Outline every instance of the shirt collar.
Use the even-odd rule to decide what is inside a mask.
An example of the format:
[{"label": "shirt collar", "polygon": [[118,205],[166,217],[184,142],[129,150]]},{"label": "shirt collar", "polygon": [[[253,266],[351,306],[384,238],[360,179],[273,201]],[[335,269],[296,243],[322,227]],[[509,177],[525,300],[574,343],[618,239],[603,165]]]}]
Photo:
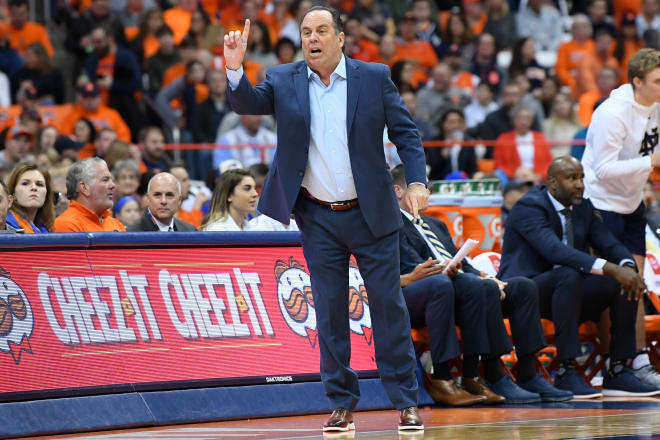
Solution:
[{"label": "shirt collar", "polygon": [[406,211],[400,208],[401,213],[409,220],[410,220],[412,223],[414,219],[412,215]]},{"label": "shirt collar", "polygon": [[[335,74],[344,79],[346,79],[346,63],[344,54],[342,52],[341,58],[337,66],[333,72],[331,76],[331,79]],[[309,79],[314,75],[319,76],[314,72],[313,72],[309,66],[307,66],[308,78]]]},{"label": "shirt collar", "polygon": [[102,224],[105,218],[111,216],[111,211],[109,210],[104,211],[100,217],[94,212],[86,206],[74,200],[73,199],[70,203],[69,207],[77,210],[87,217],[93,220],[98,224]]},{"label": "shirt collar", "polygon": [[165,232],[169,231],[169,227],[170,228],[174,231],[174,218],[172,218],[169,224],[165,224],[161,222],[151,214],[149,210],[149,214],[156,225],[160,231],[164,231]]},{"label": "shirt collar", "polygon": [[[561,212],[562,210],[567,209],[564,205],[558,201],[553,197],[549,191],[547,191],[547,194],[550,200],[557,212]],[[571,205],[568,209],[572,211],[572,207]]]}]

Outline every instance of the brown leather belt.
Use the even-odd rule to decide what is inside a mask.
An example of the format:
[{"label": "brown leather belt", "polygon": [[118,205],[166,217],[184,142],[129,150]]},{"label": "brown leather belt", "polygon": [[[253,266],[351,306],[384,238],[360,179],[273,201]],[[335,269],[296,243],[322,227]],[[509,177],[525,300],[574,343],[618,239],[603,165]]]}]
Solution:
[{"label": "brown leather belt", "polygon": [[301,187],[301,191],[304,196],[315,202],[319,204],[327,207],[335,211],[343,211],[348,210],[354,207],[358,206],[358,199],[346,200],[348,201],[329,202],[318,199],[311,195],[305,187]]}]

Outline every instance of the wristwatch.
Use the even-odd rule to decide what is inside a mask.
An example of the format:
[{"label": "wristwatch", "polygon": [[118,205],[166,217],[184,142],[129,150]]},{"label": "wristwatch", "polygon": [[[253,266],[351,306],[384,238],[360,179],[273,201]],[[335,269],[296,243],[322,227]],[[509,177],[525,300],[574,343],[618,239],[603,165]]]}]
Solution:
[{"label": "wristwatch", "polygon": [[639,271],[635,263],[628,261],[627,261],[622,264],[623,267],[627,267],[631,268],[636,271],[635,272],[639,273]]}]

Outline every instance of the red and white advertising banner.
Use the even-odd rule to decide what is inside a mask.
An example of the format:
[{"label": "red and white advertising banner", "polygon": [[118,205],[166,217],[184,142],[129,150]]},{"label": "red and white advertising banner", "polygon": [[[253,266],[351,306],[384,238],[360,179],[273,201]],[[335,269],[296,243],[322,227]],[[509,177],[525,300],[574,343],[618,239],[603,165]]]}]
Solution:
[{"label": "red and white advertising banner", "polygon": [[[0,393],[9,393],[129,384],[139,384],[216,379],[262,378],[264,382],[288,382],[296,375],[319,373],[319,357],[316,321],[308,271],[300,247],[240,247],[234,248],[110,249],[3,252],[0,274],[0,367],[4,373],[0,383]],[[375,370],[369,306],[361,275],[356,267],[350,267],[350,322],[352,351],[351,366],[358,371]]]}]

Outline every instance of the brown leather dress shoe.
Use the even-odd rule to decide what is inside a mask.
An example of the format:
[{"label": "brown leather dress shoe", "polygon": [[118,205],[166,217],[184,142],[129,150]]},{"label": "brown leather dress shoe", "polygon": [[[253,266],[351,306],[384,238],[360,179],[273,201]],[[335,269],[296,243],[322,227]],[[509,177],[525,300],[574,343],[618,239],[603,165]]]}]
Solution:
[{"label": "brown leather dress shoe", "polygon": [[348,410],[344,408],[336,408],[333,412],[331,416],[326,420],[323,426],[323,432],[334,431],[345,431],[354,430],[355,428],[353,421],[352,413]]},{"label": "brown leather dress shoe", "polygon": [[427,385],[427,391],[434,401],[451,406],[466,406],[485,403],[487,399],[481,395],[473,395],[456,385],[455,380],[447,380],[431,379]]},{"label": "brown leather dress shoe", "polygon": [[486,404],[497,404],[505,402],[506,398],[493,392],[487,385],[484,379],[480,377],[471,378],[467,378],[463,377],[461,381],[462,388],[474,395],[482,396],[486,396]]},{"label": "brown leather dress shoe", "polygon": [[399,431],[412,430],[424,430],[424,426],[418,412],[418,408],[413,406],[400,410],[400,414],[398,428]]}]

